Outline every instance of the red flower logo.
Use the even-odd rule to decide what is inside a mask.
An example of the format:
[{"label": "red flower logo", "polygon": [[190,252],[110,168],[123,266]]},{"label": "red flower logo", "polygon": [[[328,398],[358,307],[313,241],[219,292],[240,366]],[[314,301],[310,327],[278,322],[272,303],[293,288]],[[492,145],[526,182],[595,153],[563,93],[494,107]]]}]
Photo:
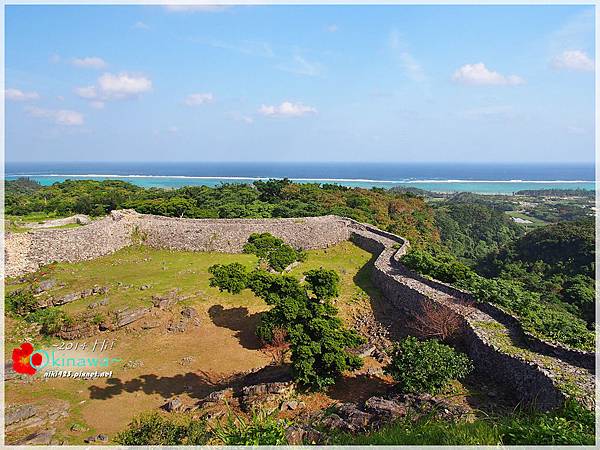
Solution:
[{"label": "red flower logo", "polygon": [[39,366],[42,362],[42,354],[37,353],[31,356],[34,350],[32,345],[29,343],[24,343],[18,348],[13,349],[12,357],[13,363],[13,370],[18,373],[32,375],[36,374],[36,369],[32,367],[31,362],[36,366]]}]

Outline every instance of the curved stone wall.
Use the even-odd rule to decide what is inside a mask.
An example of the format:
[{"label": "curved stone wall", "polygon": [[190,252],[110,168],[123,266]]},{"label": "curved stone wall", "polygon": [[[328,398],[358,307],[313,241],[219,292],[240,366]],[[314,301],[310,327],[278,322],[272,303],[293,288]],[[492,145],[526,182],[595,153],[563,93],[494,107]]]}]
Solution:
[{"label": "curved stone wall", "polygon": [[[516,328],[513,323],[501,323],[485,311],[487,307],[496,310],[493,305],[462,302],[469,295],[433,280],[427,280],[402,266],[398,260],[408,250],[408,243],[401,238],[366,225],[353,222],[349,225],[353,229],[351,238],[357,245],[379,256],[375,259],[372,280],[390,302],[400,309],[412,314],[420,314],[424,303],[430,302],[458,318],[462,325],[462,336],[465,348],[478,370],[512,390],[522,401],[533,404],[542,409],[550,409],[561,405],[568,396],[574,396],[589,408],[594,408],[594,375],[589,363],[594,357],[594,353],[571,351],[558,354],[554,357],[537,353],[536,346],[521,347],[507,345],[486,333],[487,328],[502,330],[502,338],[512,339]],[[576,385],[574,390],[570,384]]]},{"label": "curved stone wall", "polygon": [[[92,259],[112,253],[135,242],[142,242],[152,247],[194,251],[240,252],[249,235],[255,232],[268,232],[299,248],[307,249],[324,248],[349,239],[376,256],[372,277],[374,284],[392,304],[401,310],[415,314],[421,313],[424,304],[431,303],[456,316],[462,324],[465,349],[481,372],[507,386],[523,400],[544,409],[552,408],[562,404],[567,395],[574,395],[591,408],[594,403],[593,354],[558,348],[539,340],[524,339],[524,347],[512,347],[509,340],[523,331],[516,320],[492,305],[462,302],[470,295],[437,281],[424,278],[404,268],[398,259],[406,253],[410,243],[400,237],[371,226],[336,216],[283,219],[182,219],[140,214],[130,210],[112,211],[108,217],[79,228],[59,230],[42,230],[25,233],[7,233],[5,237],[5,275],[16,276],[36,270],[42,265],[55,261],[73,262]],[[499,341],[489,330],[496,332],[505,341]],[[568,386],[574,383],[577,390],[569,392]]]}]

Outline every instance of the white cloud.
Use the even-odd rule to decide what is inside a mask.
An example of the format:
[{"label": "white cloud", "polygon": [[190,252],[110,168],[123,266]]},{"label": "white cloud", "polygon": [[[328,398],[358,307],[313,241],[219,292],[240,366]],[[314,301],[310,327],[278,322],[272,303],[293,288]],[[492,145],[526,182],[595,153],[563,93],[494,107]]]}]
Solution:
[{"label": "white cloud", "polygon": [[484,63],[477,63],[475,64],[466,64],[455,71],[452,77],[454,81],[470,85],[516,85],[523,84],[524,80],[520,77],[516,75],[510,75],[506,76],[487,68]]},{"label": "white cloud", "polygon": [[584,51],[578,50],[566,50],[552,59],[552,66],[557,69],[563,69],[575,71],[594,71],[595,63]]},{"label": "white cloud", "polygon": [[106,73],[98,78],[98,87],[102,94],[102,98],[109,99],[120,99],[134,97],[151,90],[152,86],[151,80],[143,76],[135,76],[124,72],[117,74]]},{"label": "white cloud", "polygon": [[214,99],[213,93],[195,93],[187,96],[183,103],[189,106],[196,106],[212,102]]},{"label": "white cloud", "polygon": [[231,8],[231,5],[165,5],[164,7],[167,11],[172,12],[221,12],[227,9]]},{"label": "white cloud", "polygon": [[104,107],[104,102],[110,100],[119,100],[138,96],[152,89],[152,81],[144,76],[135,76],[124,72],[117,74],[106,73],[99,77],[96,85],[78,87],[73,90],[80,97],[89,100],[96,100],[96,102],[91,102],[89,105],[97,109]]},{"label": "white cloud", "polygon": [[35,100],[39,98],[39,94],[35,91],[27,92],[22,91],[18,89],[5,89],[5,98],[9,100],[16,101],[28,101]]},{"label": "white cloud", "polygon": [[131,27],[135,29],[148,30],[150,29],[150,26],[145,23],[141,21],[138,21]]},{"label": "white cloud", "polygon": [[78,87],[74,89],[75,94],[82,98],[87,99],[92,99],[97,97],[97,91],[95,86],[86,86],[82,87]]},{"label": "white cloud", "polygon": [[179,132],[179,131],[178,127],[174,126],[171,126],[166,130],[170,133],[175,134]]},{"label": "white cloud", "polygon": [[331,24],[326,27],[326,31],[331,32],[329,33],[334,33],[338,31],[339,31],[339,29],[338,25],[334,24]]},{"label": "white cloud", "polygon": [[311,62],[302,57],[298,55],[295,55],[291,63],[287,64],[281,64],[277,66],[278,69],[284,71],[300,75],[311,76],[315,76],[319,75],[321,71],[321,66],[317,63]]},{"label": "white cloud", "polygon": [[279,105],[262,105],[258,111],[261,115],[276,117],[299,117],[304,115],[317,113],[317,110],[313,107],[307,106],[300,103],[293,103],[288,101],[284,101]]},{"label": "white cloud", "polygon": [[78,112],[70,110],[53,110],[34,107],[28,107],[26,110],[30,116],[49,119],[60,125],[73,126],[78,126],[84,124],[84,116]]},{"label": "white cloud", "polygon": [[84,57],[82,58],[74,58],[70,61],[74,66],[82,68],[98,69],[102,69],[107,67],[107,63],[103,59],[99,57]]}]

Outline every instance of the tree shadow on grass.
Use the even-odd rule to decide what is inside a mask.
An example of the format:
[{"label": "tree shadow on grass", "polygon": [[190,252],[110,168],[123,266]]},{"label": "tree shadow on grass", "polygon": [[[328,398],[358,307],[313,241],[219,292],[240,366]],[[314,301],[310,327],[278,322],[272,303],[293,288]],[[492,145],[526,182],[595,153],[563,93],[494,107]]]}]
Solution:
[{"label": "tree shadow on grass", "polygon": [[260,320],[261,313],[252,313],[251,315],[246,307],[241,307],[225,308],[221,305],[214,305],[209,308],[208,313],[211,319],[216,326],[227,328],[236,332],[235,336],[243,347],[247,349],[254,350],[260,349],[262,345],[255,332]]},{"label": "tree shadow on grass", "polygon": [[328,396],[336,400],[343,402],[348,402],[361,403],[373,396],[382,396],[393,391],[393,383],[387,381],[378,377],[371,377],[367,375],[359,375],[351,377],[345,377],[341,379],[334,385],[330,387],[327,391]]},{"label": "tree shadow on grass", "polygon": [[286,381],[290,379],[290,368],[286,365],[269,365],[257,371],[246,373],[234,374],[228,377],[219,377],[203,371],[180,374],[162,377],[155,374],[145,374],[127,381],[123,381],[119,378],[108,378],[106,387],[92,386],[88,388],[90,392],[90,399],[97,399],[104,400],[119,396],[124,393],[142,392],[147,395],[160,394],[163,398],[168,399],[178,395],[185,394],[193,398],[200,399],[205,397],[212,392],[229,388],[239,389],[243,386],[278,381]]}]

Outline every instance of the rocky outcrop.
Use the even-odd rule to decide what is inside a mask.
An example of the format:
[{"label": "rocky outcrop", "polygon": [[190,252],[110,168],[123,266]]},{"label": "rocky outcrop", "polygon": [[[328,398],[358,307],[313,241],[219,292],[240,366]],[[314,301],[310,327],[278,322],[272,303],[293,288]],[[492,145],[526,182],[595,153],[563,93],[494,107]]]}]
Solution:
[{"label": "rocky outcrop", "polygon": [[240,405],[246,411],[250,411],[254,409],[262,409],[273,410],[278,409],[283,401],[289,399],[295,392],[295,386],[293,382],[273,382],[249,386],[246,386],[242,388]]},{"label": "rocky outcrop", "polygon": [[143,308],[130,309],[126,309],[121,311],[116,314],[116,319],[115,324],[116,328],[120,328],[128,325],[141,319],[146,316],[151,312],[151,308]]},{"label": "rocky outcrop", "polygon": [[41,405],[32,403],[24,404],[8,405],[5,414],[5,424],[6,442],[15,445],[47,445],[53,443],[53,439],[56,429],[54,424],[69,416],[69,406],[68,402],[60,400],[56,400],[48,405]]}]

